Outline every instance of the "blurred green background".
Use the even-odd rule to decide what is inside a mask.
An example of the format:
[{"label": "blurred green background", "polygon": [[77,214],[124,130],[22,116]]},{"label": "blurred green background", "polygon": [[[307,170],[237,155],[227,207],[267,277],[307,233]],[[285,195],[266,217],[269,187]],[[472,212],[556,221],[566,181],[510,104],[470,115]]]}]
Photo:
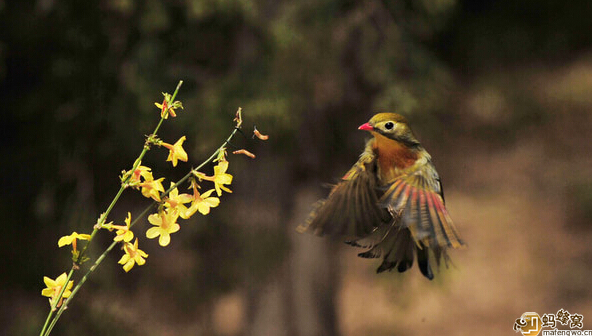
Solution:
[{"label": "blurred green background", "polygon": [[[37,335],[48,311],[47,299],[40,296],[44,275],[54,278],[70,267],[69,251],[57,247],[58,238],[73,231],[88,232],[118,189],[118,173],[130,167],[159,116],[154,104],[181,79],[185,81],[178,97],[186,107],[173,122],[167,122],[160,135],[171,143],[184,134],[190,162],[171,169],[162,150],[152,150],[145,161],[158,176],[179,177],[210,154],[232,130],[234,111],[243,107],[246,132],[254,125],[271,137],[266,143],[237,138],[237,143],[256,153],[257,160],[231,155],[232,191],[212,213],[184,222],[168,247],[161,248],[138,231],[144,251],[150,254],[146,265],[125,274],[117,263],[121,251],[114,251],[87,283],[57,325],[55,335],[439,335],[512,334],[513,321],[525,312],[554,313],[561,308],[584,315],[584,329],[592,329],[592,290],[592,229],[592,4],[585,1],[507,1],[429,0],[411,1],[125,0],[0,1],[0,98],[3,108],[1,127],[0,278],[0,324],[6,335]],[[328,194],[322,183],[333,183],[357,158],[368,135],[355,129],[378,111],[394,111],[406,115],[420,140],[432,155],[443,180],[449,210],[469,248],[451,253],[455,266],[440,271],[433,282],[425,280],[416,268],[407,273],[373,274],[378,261],[357,259],[356,250],[325,239],[294,233],[316,200]],[[136,193],[127,192],[109,219],[122,223],[127,211],[137,214],[148,202]],[[106,246],[111,236],[103,235],[97,245]]]}]

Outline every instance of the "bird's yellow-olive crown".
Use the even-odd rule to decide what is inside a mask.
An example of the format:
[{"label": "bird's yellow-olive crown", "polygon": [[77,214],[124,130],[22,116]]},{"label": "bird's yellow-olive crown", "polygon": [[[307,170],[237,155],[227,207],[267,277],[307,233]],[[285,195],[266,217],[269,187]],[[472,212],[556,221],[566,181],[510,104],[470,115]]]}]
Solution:
[{"label": "bird's yellow-olive crown", "polygon": [[394,113],[378,113],[371,118],[368,122],[360,126],[359,129],[378,133],[386,137],[400,142],[408,146],[417,146],[420,144],[409,127],[406,118],[401,115]]}]

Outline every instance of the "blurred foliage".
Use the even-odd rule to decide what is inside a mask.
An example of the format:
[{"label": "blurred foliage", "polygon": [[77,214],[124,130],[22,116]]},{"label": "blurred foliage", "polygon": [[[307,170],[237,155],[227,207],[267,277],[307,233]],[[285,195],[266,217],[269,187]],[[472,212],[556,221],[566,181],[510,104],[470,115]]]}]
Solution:
[{"label": "blurred foliage", "polygon": [[488,71],[500,66],[506,67],[541,61],[561,62],[578,53],[589,49],[592,42],[592,37],[586,32],[590,27],[590,21],[586,19],[592,10],[588,3],[575,0],[559,1],[539,1],[529,0],[513,1],[509,0],[499,1],[494,0],[476,1],[461,0],[458,7],[437,40],[438,49],[447,61],[459,66],[457,70],[467,75],[475,71]]},{"label": "blurred foliage", "polygon": [[[221,293],[265,279],[281,263],[289,248],[285,232],[292,194],[284,192],[308,181],[330,181],[354,160],[362,145],[363,135],[354,132],[356,126],[377,111],[397,111],[410,117],[418,134],[438,152],[456,140],[454,133],[481,143],[510,144],[523,129],[556,120],[544,106],[546,102],[533,100],[529,84],[514,78],[496,76],[500,66],[520,68],[523,63],[557,62],[590,48],[592,7],[582,1],[457,1],[453,0],[391,1],[312,0],[300,1],[229,0],[87,0],[0,1],[0,97],[5,111],[0,131],[2,163],[0,212],[5,220],[0,230],[0,265],[3,288],[18,288],[36,298],[43,277],[66,266],[66,255],[57,252],[56,239],[67,232],[90,227],[117,189],[117,175],[131,163],[158,114],[152,102],[161,100],[161,91],[171,91],[180,78],[185,82],[179,96],[187,110],[163,130],[163,136],[185,133],[191,158],[204,157],[222,141],[232,126],[232,116],[238,105],[244,109],[247,128],[255,123],[274,140],[264,146],[258,145],[260,159],[246,163],[234,158],[235,194],[209,217],[187,225],[189,233],[169,256],[186,255],[197,264],[181,269],[182,279],[158,271],[168,263],[163,257],[147,261],[153,265],[122,281],[139,285],[150,278],[156,286],[175,283],[173,296],[180,306],[190,308],[206,303]],[[577,208],[588,218],[589,188],[574,186]],[[86,330],[71,319],[69,334],[106,332],[96,320]],[[108,288],[118,273],[106,266],[97,282]],[[163,161],[166,154],[153,154],[150,164]],[[463,95],[471,95],[474,106],[462,105]],[[135,207],[138,199],[131,197],[127,206]],[[115,219],[124,219],[124,205]]]}]

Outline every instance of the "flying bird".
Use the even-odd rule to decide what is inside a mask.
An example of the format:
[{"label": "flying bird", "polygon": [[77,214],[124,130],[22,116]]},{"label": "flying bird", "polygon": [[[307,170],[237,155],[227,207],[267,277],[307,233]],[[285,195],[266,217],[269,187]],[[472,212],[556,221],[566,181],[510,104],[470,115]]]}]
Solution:
[{"label": "flying bird", "polygon": [[341,237],[347,244],[368,249],[358,256],[365,258],[382,258],[382,262],[378,268],[377,273],[396,268],[401,273],[412,267],[416,255],[421,273],[430,280],[435,277],[429,260],[434,259],[439,267],[442,258],[447,264],[449,259],[446,249],[462,247],[464,244],[446,209],[441,181],[429,154],[415,137],[404,117],[395,113],[379,113],[358,128],[372,135],[359,159],[332,189],[328,197],[318,202],[305,223],[296,229],[300,232],[311,232],[318,235],[327,235]]}]

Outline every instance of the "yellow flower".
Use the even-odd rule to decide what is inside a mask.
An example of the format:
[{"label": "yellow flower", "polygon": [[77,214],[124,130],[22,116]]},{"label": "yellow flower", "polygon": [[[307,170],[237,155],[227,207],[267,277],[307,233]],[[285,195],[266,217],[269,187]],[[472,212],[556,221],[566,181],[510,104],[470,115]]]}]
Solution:
[{"label": "yellow flower", "polygon": [[162,182],[165,178],[160,178],[156,180],[150,179],[149,181],[148,179],[138,185],[142,188],[141,191],[144,196],[148,198],[151,198],[159,202],[161,201],[159,192],[164,192],[164,187],[162,186]]},{"label": "yellow flower", "polygon": [[148,216],[148,220],[151,224],[156,226],[147,230],[146,235],[147,238],[151,239],[155,238],[159,236],[159,244],[164,247],[170,243],[170,234],[179,231],[180,227],[176,222],[179,215],[177,211],[172,211],[160,211],[159,213]]},{"label": "yellow flower", "polygon": [[83,240],[89,240],[91,236],[88,234],[79,234],[76,232],[74,232],[70,235],[61,237],[58,241],[58,246],[61,247],[72,244],[71,245],[73,246],[73,251],[76,252],[77,250],[77,241],[78,239]]},{"label": "yellow flower", "polygon": [[[128,184],[136,189],[141,189],[142,194],[147,198],[151,198],[159,202],[161,201],[159,192],[164,192],[164,187],[162,186],[162,182],[165,178],[161,178],[154,180],[151,170],[151,168],[144,166],[138,166],[134,171]],[[140,181],[142,177],[143,181]]]},{"label": "yellow flower", "polygon": [[172,97],[171,95],[167,93],[163,93],[164,98],[162,104],[156,103],[154,103],[156,107],[158,107],[161,111],[161,116],[163,119],[167,119],[169,115],[172,117],[176,117],[176,114],[175,109],[179,108],[183,109],[182,103],[180,101],[176,101],[171,104],[170,101]]},{"label": "yellow flower", "polygon": [[188,156],[184,149],[183,149],[182,145],[186,138],[187,137],[183,136],[173,145],[163,142],[161,145],[170,150],[169,155],[166,161],[172,161],[172,164],[175,168],[179,159],[180,160],[186,162],[188,161]]},{"label": "yellow flower", "polygon": [[169,110],[168,101],[165,94],[165,99],[164,99],[162,104],[156,103],[157,102],[154,103],[157,108],[161,109],[161,117],[165,119],[167,119],[169,114],[167,111],[168,109],[170,112],[170,114],[172,117],[176,117],[176,115],[173,109],[171,109]]},{"label": "yellow flower", "polygon": [[[177,188],[173,188],[165,200],[165,205],[171,210],[176,210],[180,215],[187,211],[187,207],[183,203],[188,203],[192,201],[193,197],[188,194],[179,194]],[[171,183],[171,187],[174,185]],[[182,218],[186,218],[184,217],[181,215]]]},{"label": "yellow flower", "polygon": [[232,193],[232,191],[223,185],[227,184],[231,184],[233,176],[225,172],[228,168],[228,161],[220,161],[214,168],[214,175],[212,179],[215,185],[215,189],[218,196],[221,196],[223,190],[229,193]]},{"label": "yellow flower", "polygon": [[[54,280],[48,277],[44,276],[43,280],[47,288],[42,290],[42,296],[49,297],[49,301],[52,306],[57,298],[63,287],[67,279],[67,275],[65,272]],[[63,293],[56,306],[56,307],[60,307],[64,298],[68,298],[71,294],[71,289],[73,286],[73,281],[69,281]]]},{"label": "yellow flower", "polygon": [[206,215],[210,212],[210,208],[217,207],[220,203],[219,197],[209,197],[215,189],[211,189],[200,195],[196,188],[194,190],[194,199],[191,205],[185,213],[181,213],[181,217],[185,219],[190,217],[197,211],[204,215]]},{"label": "yellow flower", "polygon": [[137,237],[133,244],[129,242],[124,242],[123,251],[124,249],[125,253],[118,262],[118,263],[123,265],[124,272],[129,272],[130,269],[136,264],[140,266],[145,264],[145,260],[144,258],[148,257],[148,254],[138,248],[138,240]]},{"label": "yellow flower", "polygon": [[129,242],[133,239],[134,235],[130,228],[131,222],[131,214],[129,211],[125,220],[125,226],[108,224],[104,226],[106,228],[110,230],[117,229],[116,234],[116,235],[113,240],[118,242],[120,241]]},{"label": "yellow flower", "polygon": [[207,176],[203,173],[198,171],[192,171],[193,175],[197,177],[200,181],[205,180],[214,182],[216,192],[218,196],[221,196],[223,190],[232,194],[231,190],[224,186],[224,184],[231,184],[233,176],[225,172],[227,171],[229,162],[223,159],[214,167],[214,176]]},{"label": "yellow flower", "polygon": [[145,181],[146,180],[153,180],[153,177],[151,172],[151,168],[144,166],[139,165],[133,173],[131,178],[130,179],[130,183],[140,183],[140,177],[143,177]]}]

